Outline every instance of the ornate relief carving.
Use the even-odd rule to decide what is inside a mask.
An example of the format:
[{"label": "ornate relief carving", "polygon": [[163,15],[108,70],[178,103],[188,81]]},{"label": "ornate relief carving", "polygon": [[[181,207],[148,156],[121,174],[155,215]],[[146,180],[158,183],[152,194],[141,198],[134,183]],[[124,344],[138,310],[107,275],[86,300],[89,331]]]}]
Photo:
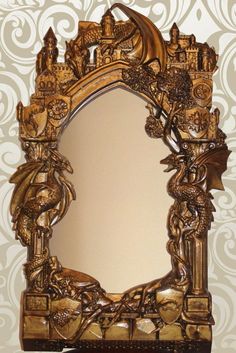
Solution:
[{"label": "ornate relief carving", "polygon": [[[20,101],[17,107],[17,117],[19,124],[22,147],[26,154],[26,163],[20,166],[10,181],[15,184],[11,205],[11,212],[17,239],[28,248],[28,260],[24,267],[27,280],[27,288],[25,294],[26,305],[23,311],[23,349],[38,349],[48,340],[45,346],[59,350],[65,347],[80,347],[83,341],[94,339],[104,341],[104,348],[109,349],[109,341],[129,341],[131,346],[140,339],[140,347],[149,348],[148,340],[160,343],[165,340],[187,343],[196,339],[211,341],[211,298],[207,288],[207,233],[213,219],[214,207],[212,203],[211,189],[223,189],[221,175],[225,170],[229,152],[225,143],[225,135],[218,127],[220,114],[218,108],[211,112],[212,75],[216,69],[217,56],[207,43],[198,43],[194,35],[181,35],[176,24],[172,25],[169,41],[164,41],[159,31],[148,18],[120,4],[115,4],[104,13],[100,23],[90,22],[80,22],[78,36],[66,44],[65,63],[57,63],[58,52],[56,36],[50,28],[44,38],[44,45],[36,57],[36,92],[31,96],[30,105],[25,107]],[[56,256],[50,256],[49,241],[52,234],[52,226],[64,217],[75,194],[72,184],[65,177],[64,172],[73,172],[70,162],[58,152],[58,144],[60,135],[78,108],[101,90],[121,85],[147,98],[149,114],[144,128],[151,138],[162,138],[172,153],[160,162],[168,165],[167,171],[176,170],[168,184],[168,193],[175,200],[168,215],[167,226],[169,239],[167,249],[171,257],[171,271],[164,277],[135,287],[117,295],[106,293],[97,280],[86,274],[63,268]],[[118,8],[130,18],[126,21],[116,21],[112,13],[113,8]],[[30,338],[39,338],[38,343],[32,342]],[[29,322],[35,322],[37,333]]]}]

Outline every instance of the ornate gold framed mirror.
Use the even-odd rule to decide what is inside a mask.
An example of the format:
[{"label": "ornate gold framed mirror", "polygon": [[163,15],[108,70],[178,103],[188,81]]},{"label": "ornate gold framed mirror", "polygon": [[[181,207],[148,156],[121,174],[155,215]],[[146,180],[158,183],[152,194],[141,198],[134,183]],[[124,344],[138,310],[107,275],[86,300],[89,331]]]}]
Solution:
[{"label": "ornate gold framed mirror", "polygon": [[[220,115],[219,109],[212,110],[212,76],[217,67],[217,54],[209,45],[197,42],[195,36],[181,34],[176,24],[172,25],[169,41],[164,41],[160,32],[149,19],[121,4],[114,4],[103,16],[100,23],[81,21],[77,37],[66,44],[65,63],[57,62],[58,53],[56,36],[50,28],[44,38],[44,45],[37,56],[36,67],[37,72],[35,93],[31,97],[29,106],[24,107],[21,102],[16,106],[22,148],[25,152],[26,163],[19,167],[11,179],[15,186],[11,204],[11,212],[17,239],[28,248],[28,257],[24,270],[27,281],[27,287],[22,296],[21,333],[22,346],[23,350],[60,351],[64,348],[76,348],[80,352],[116,351],[199,352],[210,352],[212,337],[211,328],[214,322],[211,307],[211,297],[207,287],[207,233],[213,219],[214,208],[210,191],[214,189],[223,190],[221,175],[226,169],[227,159],[230,152],[225,143],[225,135],[218,127]],[[49,243],[52,236],[52,227],[64,217],[76,196],[74,187],[67,177],[73,170],[69,160],[60,153],[59,143],[62,132],[83,106],[102,93],[118,87],[128,90],[145,99],[148,110],[145,129],[149,137],[162,140],[170,149],[170,154],[160,162],[167,166],[166,171],[174,170],[167,185],[167,192],[173,200],[167,219],[167,250],[171,259],[171,270],[163,277],[135,286],[121,293],[107,293],[96,279],[85,273],[65,268],[50,250]],[[128,21],[116,21],[112,13],[116,7],[128,16]]]}]

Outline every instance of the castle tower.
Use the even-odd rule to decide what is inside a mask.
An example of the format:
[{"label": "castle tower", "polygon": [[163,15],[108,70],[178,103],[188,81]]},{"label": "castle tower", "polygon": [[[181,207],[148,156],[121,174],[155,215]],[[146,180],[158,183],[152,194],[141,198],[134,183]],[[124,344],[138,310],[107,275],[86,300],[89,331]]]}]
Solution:
[{"label": "castle tower", "polygon": [[50,27],[43,39],[44,39],[44,45],[40,51],[37,55],[36,67],[37,75],[40,75],[45,69],[52,70],[52,66],[57,62],[58,53],[57,44],[57,40],[55,35],[51,27]]},{"label": "castle tower", "polygon": [[56,88],[57,82],[55,74],[50,70],[49,69],[45,69],[41,74],[36,77],[36,96],[39,97],[43,97],[52,95],[56,93]]},{"label": "castle tower", "polygon": [[57,39],[52,28],[53,27],[50,27],[44,37],[44,39],[43,37],[45,48],[48,44],[52,43],[55,47],[57,43]]},{"label": "castle tower", "polygon": [[191,34],[190,37],[190,47],[196,47],[196,38],[194,34]]},{"label": "castle tower", "polygon": [[171,28],[170,31],[170,41],[167,47],[167,51],[169,55],[170,56],[172,61],[178,62],[179,60],[178,56],[178,52],[177,52],[179,48],[179,30],[176,24],[177,23],[174,23]]},{"label": "castle tower", "polygon": [[202,68],[204,72],[205,70],[205,72],[209,71],[209,53],[208,46],[207,44],[203,46],[202,51]]},{"label": "castle tower", "polygon": [[180,34],[178,26],[177,27],[176,23],[174,23],[171,28],[170,31],[170,40],[171,44],[177,45],[178,44],[179,34]]},{"label": "castle tower", "polygon": [[187,60],[188,64],[188,69],[191,71],[197,71],[199,70],[198,59],[198,55],[199,51],[197,47],[190,47],[186,49]]},{"label": "castle tower", "polygon": [[115,19],[110,10],[109,8],[104,15],[103,15],[101,23],[102,29],[102,34],[103,38],[107,38],[111,39],[114,38],[114,31],[115,23]]},{"label": "castle tower", "polygon": [[57,40],[55,35],[51,27],[50,27],[43,39],[44,39],[45,57],[46,65],[47,69],[51,71],[52,69],[53,63],[54,65],[57,61],[58,53],[57,44]]},{"label": "castle tower", "polygon": [[[115,19],[110,10],[109,8],[103,16],[101,22],[102,32],[102,36],[100,40],[99,41],[100,46],[99,46],[95,49],[94,58],[96,66],[97,67],[101,66],[102,65],[111,63],[112,61],[119,60],[121,57],[121,49],[115,48],[115,49],[111,51],[108,46],[111,46],[115,39]],[[108,47],[105,51],[101,48]]]}]

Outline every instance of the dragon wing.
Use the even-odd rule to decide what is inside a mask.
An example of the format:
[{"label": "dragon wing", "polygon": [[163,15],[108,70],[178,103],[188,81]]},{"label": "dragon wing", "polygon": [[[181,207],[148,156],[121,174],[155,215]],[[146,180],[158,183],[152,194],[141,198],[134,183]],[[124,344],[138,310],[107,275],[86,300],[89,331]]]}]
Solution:
[{"label": "dragon wing", "polygon": [[227,168],[227,161],[230,154],[231,153],[226,146],[222,147],[216,148],[215,149],[208,151],[204,153],[198,157],[196,159],[193,163],[190,168],[193,167],[198,168],[202,166],[205,168],[206,184],[207,191],[210,191],[212,189],[225,190],[221,179],[222,175]]},{"label": "dragon wing", "polygon": [[42,168],[43,164],[42,162],[29,162],[20,166],[10,179],[10,183],[12,183],[16,184],[13,193],[10,206],[10,211],[13,218],[19,206],[24,204],[26,194],[30,186],[34,180],[40,169]]},{"label": "dragon wing", "polygon": [[123,12],[136,24],[140,31],[142,38],[144,38],[142,47],[141,60],[140,58],[141,63],[147,63],[157,58],[159,61],[161,66],[161,70],[164,71],[166,66],[167,55],[164,41],[160,32],[152,22],[148,18],[133,10],[132,10],[124,5],[119,3],[115,3],[111,8],[112,11],[115,8],[119,8]]},{"label": "dragon wing", "polygon": [[58,208],[58,212],[55,215],[55,217],[53,221],[52,220],[52,225],[54,225],[60,221],[65,215],[66,214],[68,209],[71,202],[71,201],[76,199],[76,195],[75,190],[72,184],[72,183],[67,180],[66,180],[64,176],[60,175],[59,178],[60,181],[63,188],[63,195],[62,199],[59,204]]}]

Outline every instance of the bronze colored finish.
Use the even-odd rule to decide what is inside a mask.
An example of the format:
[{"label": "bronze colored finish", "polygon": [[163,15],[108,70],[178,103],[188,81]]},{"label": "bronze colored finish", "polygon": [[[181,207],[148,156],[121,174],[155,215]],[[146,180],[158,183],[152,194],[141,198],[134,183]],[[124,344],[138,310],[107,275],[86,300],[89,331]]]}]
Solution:
[{"label": "bronze colored finish", "polygon": [[[114,4],[102,17],[101,23],[89,22],[80,22],[78,37],[66,44],[65,63],[57,63],[58,52],[56,36],[50,28],[44,38],[44,46],[38,54],[36,64],[36,92],[31,96],[30,105],[25,107],[20,101],[17,110],[22,147],[25,152],[26,163],[20,166],[10,181],[15,184],[11,205],[11,210],[16,237],[28,250],[28,258],[24,270],[27,281],[27,288],[23,294],[21,326],[23,350],[61,350],[65,347],[78,348],[82,351],[108,351],[114,349],[130,350],[157,349],[161,352],[171,351],[180,352],[210,352],[211,340],[211,326],[214,322],[211,311],[211,297],[207,288],[207,233],[213,219],[212,189],[223,189],[221,175],[226,169],[227,159],[230,153],[225,143],[225,135],[218,127],[220,115],[218,108],[211,112],[212,76],[216,69],[217,55],[207,44],[197,43],[194,35],[181,35],[176,24],[172,25],[169,41],[164,41],[160,32],[149,19],[121,4]],[[73,171],[69,161],[57,151],[60,135],[80,108],[92,98],[104,91],[120,85],[146,98],[149,115],[144,129],[151,138],[161,138],[172,153],[160,162],[167,165],[166,171],[176,170],[168,182],[167,191],[174,201],[169,212],[167,222],[168,235],[167,250],[171,257],[171,271],[163,278],[139,285],[120,294],[109,294],[102,289],[98,281],[87,274],[64,268],[56,257],[50,254],[49,242],[52,235],[52,227],[64,217],[76,192],[64,173]],[[130,18],[126,21],[116,21],[112,13],[113,8],[118,8]],[[90,52],[91,46],[95,46],[93,58]]]}]

